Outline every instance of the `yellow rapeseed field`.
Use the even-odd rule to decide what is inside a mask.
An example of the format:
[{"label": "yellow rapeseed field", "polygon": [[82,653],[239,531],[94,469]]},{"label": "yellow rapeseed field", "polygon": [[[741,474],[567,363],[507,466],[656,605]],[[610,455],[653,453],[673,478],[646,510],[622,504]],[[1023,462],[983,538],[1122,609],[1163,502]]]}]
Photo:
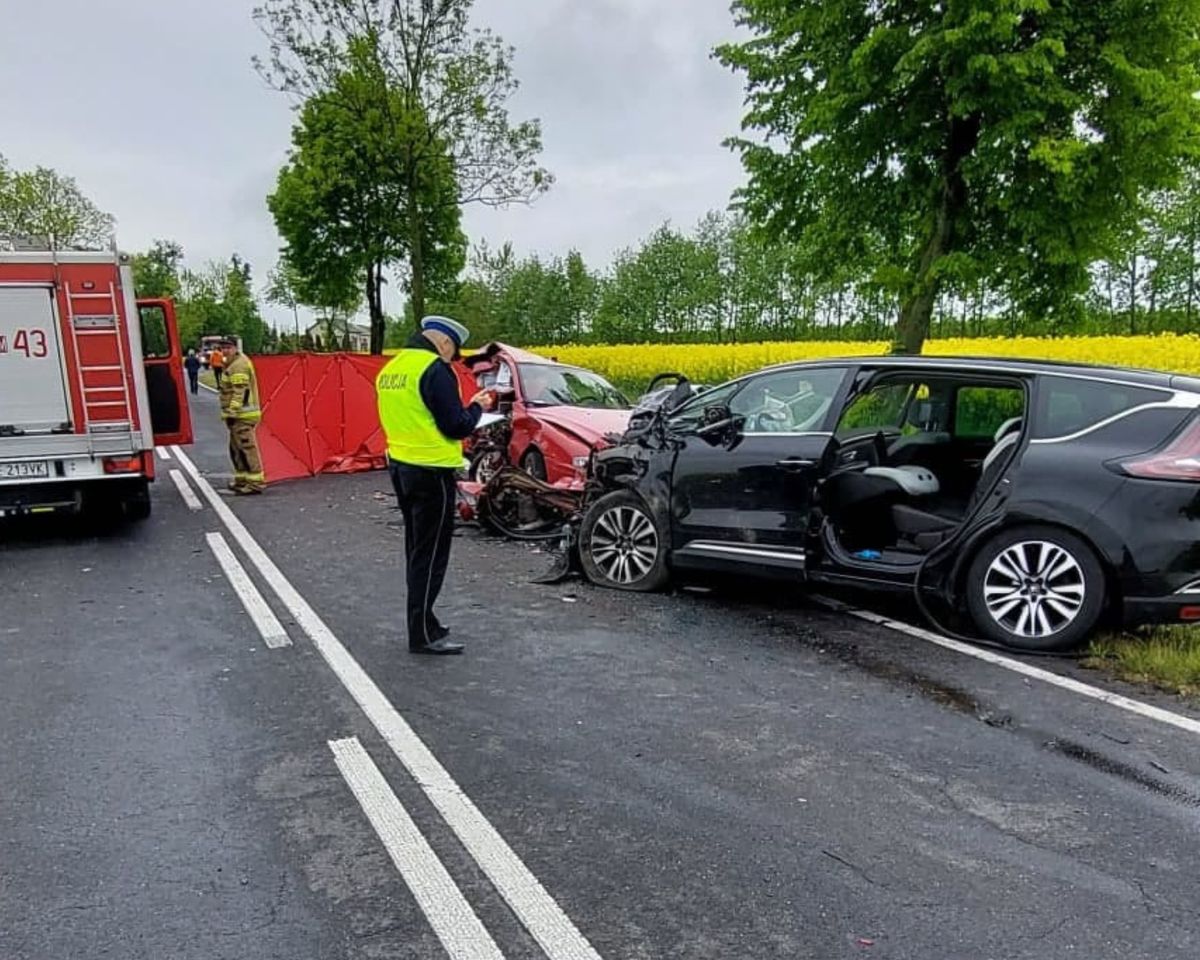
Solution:
[{"label": "yellow rapeseed field", "polygon": [[[532,348],[537,353],[599,372],[607,378],[624,385],[643,385],[655,374],[668,371],[683,373],[697,383],[715,384],[768,365],[795,360],[885,353],[889,345],[883,342],[812,341],[682,345],[652,344],[596,346],[575,345]],[[926,344],[925,353],[933,355],[982,355],[1074,361],[1099,364],[1148,368],[1200,375],[1200,336],[1167,334],[1155,336],[1116,336],[1045,338],[988,338],[932,340]]]}]

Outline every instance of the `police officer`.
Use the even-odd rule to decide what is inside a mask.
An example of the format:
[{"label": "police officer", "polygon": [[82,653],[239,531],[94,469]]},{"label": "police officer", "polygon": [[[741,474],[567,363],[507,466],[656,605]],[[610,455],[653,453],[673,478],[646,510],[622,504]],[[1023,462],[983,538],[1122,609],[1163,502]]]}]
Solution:
[{"label": "police officer", "polygon": [[441,589],[449,560],[456,498],[455,473],[463,464],[462,441],[474,431],[484,410],[492,406],[491,394],[481,390],[465,408],[460,399],[458,380],[449,365],[470,336],[464,325],[446,317],[430,316],[421,320],[421,330],[384,366],[376,381],[379,415],[387,441],[390,474],[404,521],[407,589],[407,629],[410,652],[440,655],[461,654],[463,646],[447,639],[449,632],[437,619],[432,610]]},{"label": "police officer", "polygon": [[264,488],[265,478],[256,438],[256,429],[261,417],[257,379],[253,364],[248,357],[239,352],[236,341],[226,338],[221,345],[224,361],[224,375],[219,382],[220,411],[229,431],[229,451],[234,473],[230,488],[235,495],[260,494]]}]

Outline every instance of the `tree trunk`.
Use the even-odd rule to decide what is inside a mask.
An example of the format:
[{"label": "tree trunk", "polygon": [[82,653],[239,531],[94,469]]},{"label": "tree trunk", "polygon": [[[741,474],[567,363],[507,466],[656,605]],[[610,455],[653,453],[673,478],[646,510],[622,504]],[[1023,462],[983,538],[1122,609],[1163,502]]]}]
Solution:
[{"label": "tree trunk", "polygon": [[370,321],[370,350],[373,355],[379,355],[383,353],[386,329],[386,323],[381,301],[382,273],[382,265],[378,263],[370,263],[367,269],[366,289]]},{"label": "tree trunk", "polygon": [[1186,306],[1187,331],[1192,332],[1192,323],[1196,286],[1196,256],[1197,222],[1194,216],[1190,219],[1189,248],[1189,275]]},{"label": "tree trunk", "polygon": [[1157,311],[1157,302],[1156,273],[1155,269],[1150,268],[1148,276],[1149,295],[1147,325],[1147,333],[1153,332],[1155,319]]},{"label": "tree trunk", "polygon": [[1111,324],[1115,322],[1115,305],[1113,285],[1113,265],[1110,263],[1105,265],[1105,272],[1107,291],[1109,322]]},{"label": "tree trunk", "polygon": [[917,263],[912,285],[903,299],[892,348],[892,354],[918,355],[929,332],[930,323],[940,284],[933,271],[939,260],[953,249],[955,221],[966,204],[966,185],[961,172],[961,164],[973,151],[978,141],[982,120],[977,116],[949,120],[946,150],[943,158],[934,214]]},{"label": "tree trunk", "polygon": [[934,224],[922,250],[914,286],[909,294],[902,300],[900,315],[896,328],[891,353],[901,355],[919,355],[929,331],[933,310],[937,295],[938,282],[931,274],[931,268],[946,251],[950,235],[948,189],[943,187],[943,197],[936,215]]},{"label": "tree trunk", "polygon": [[1137,255],[1134,254],[1131,261],[1129,280],[1129,308],[1128,312],[1129,328],[1129,335],[1134,335],[1136,331],[1136,318],[1135,314],[1137,299]]},{"label": "tree trunk", "polygon": [[407,207],[410,253],[410,291],[413,320],[418,329],[426,311],[425,264],[424,260],[422,218],[418,204],[416,192],[417,188],[415,167],[410,164],[410,171]]}]

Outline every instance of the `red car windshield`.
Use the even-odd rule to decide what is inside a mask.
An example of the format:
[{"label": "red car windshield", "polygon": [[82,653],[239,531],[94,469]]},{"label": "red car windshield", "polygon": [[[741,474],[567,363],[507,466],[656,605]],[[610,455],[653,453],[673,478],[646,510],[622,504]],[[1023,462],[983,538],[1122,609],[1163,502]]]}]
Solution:
[{"label": "red car windshield", "polygon": [[550,364],[520,364],[519,369],[526,402],[535,405],[551,406],[560,405],[610,409],[628,409],[631,405],[621,392],[597,374],[582,369]]}]

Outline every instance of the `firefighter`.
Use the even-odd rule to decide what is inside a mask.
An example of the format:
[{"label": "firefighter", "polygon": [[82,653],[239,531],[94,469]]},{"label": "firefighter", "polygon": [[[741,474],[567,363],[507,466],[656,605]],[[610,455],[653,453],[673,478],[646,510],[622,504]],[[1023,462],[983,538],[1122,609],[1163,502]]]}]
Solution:
[{"label": "firefighter", "polygon": [[379,415],[387,441],[390,475],[404,519],[407,598],[407,634],[411,653],[445,655],[462,653],[464,645],[447,640],[449,632],[432,612],[445,576],[450,553],[456,497],[456,473],[463,465],[462,441],[474,431],[484,410],[494,405],[491,393],[479,391],[467,406],[462,405],[457,378],[449,366],[469,337],[468,329],[450,318],[431,316],[421,320],[421,329],[382,369],[376,380]]},{"label": "firefighter", "polygon": [[265,479],[256,438],[256,429],[261,417],[257,379],[254,367],[249,358],[239,352],[236,341],[227,338],[221,344],[224,375],[220,381],[219,395],[221,416],[229,430],[229,451],[234,473],[229,489],[236,495],[260,494],[264,489]]}]

